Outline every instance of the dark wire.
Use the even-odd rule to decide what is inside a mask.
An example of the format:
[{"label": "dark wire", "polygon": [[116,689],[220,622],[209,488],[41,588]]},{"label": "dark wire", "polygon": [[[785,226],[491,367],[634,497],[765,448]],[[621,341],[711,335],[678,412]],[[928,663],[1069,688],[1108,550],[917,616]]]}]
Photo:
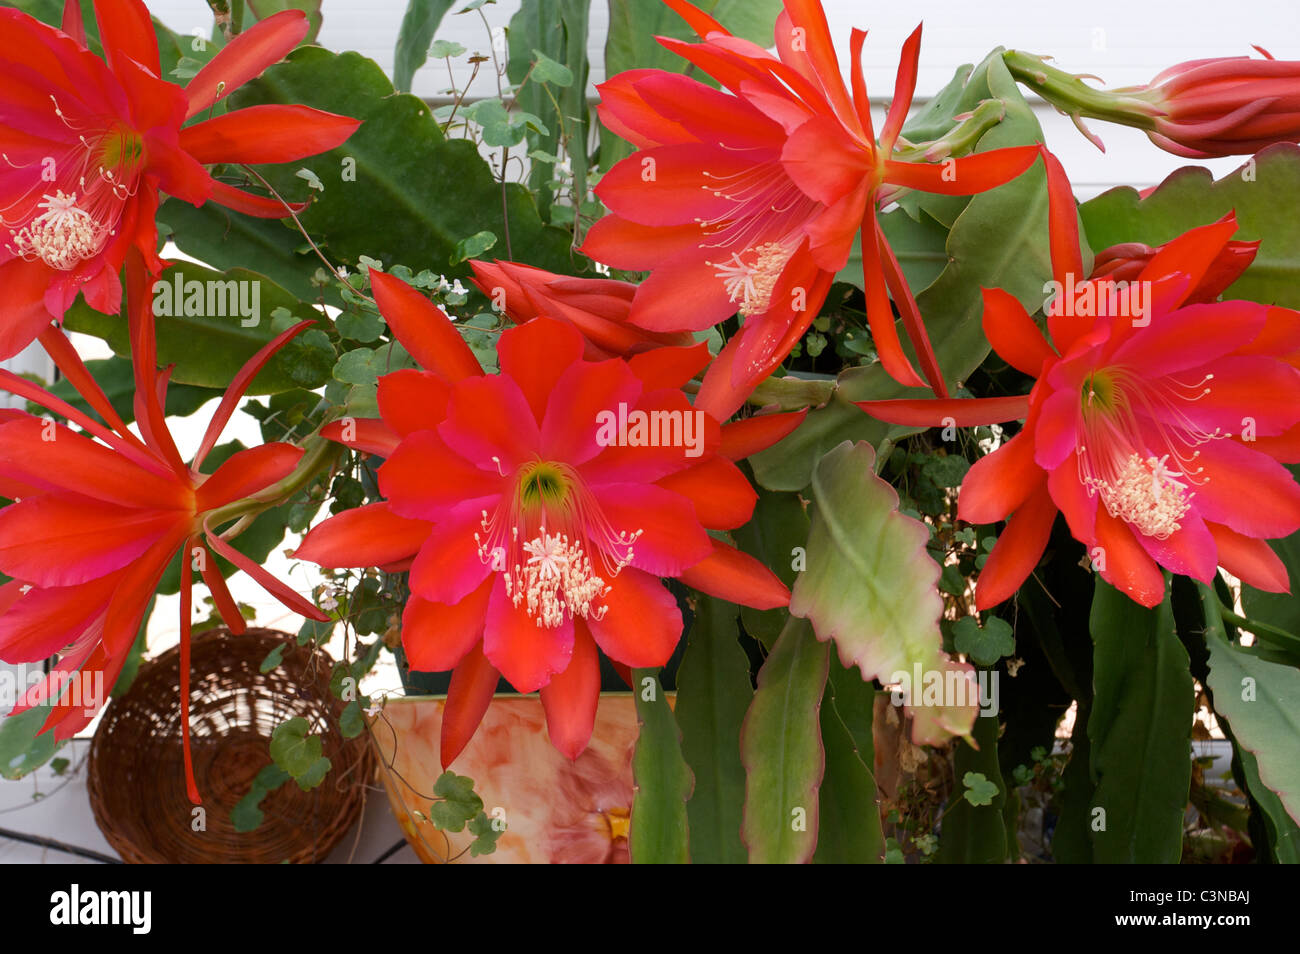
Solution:
[{"label": "dark wire", "polygon": [[0,838],[3,838],[47,848],[108,864],[122,864],[121,859],[100,853],[90,849],[68,844],[49,838],[37,835],[33,835],[0,828]]}]

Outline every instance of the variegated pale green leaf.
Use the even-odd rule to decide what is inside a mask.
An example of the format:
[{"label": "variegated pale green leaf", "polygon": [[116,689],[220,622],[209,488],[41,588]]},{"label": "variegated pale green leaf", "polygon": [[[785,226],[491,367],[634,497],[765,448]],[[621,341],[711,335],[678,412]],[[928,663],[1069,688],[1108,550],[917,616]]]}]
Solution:
[{"label": "variegated pale green leaf", "polygon": [[[943,606],[937,587],[941,569],[927,553],[928,530],[919,522],[899,513],[897,492],[874,473],[875,453],[870,444],[845,442],[824,455],[814,470],[811,488],[816,507],[807,547],[807,567],[793,586],[790,613],[811,620],[819,640],[834,640],[842,664],[859,668],[864,679],[878,678],[887,683],[900,681],[900,673],[913,683],[909,709],[913,717],[913,740],[919,744],[934,744],[969,732],[976,713],[977,699],[972,667],[952,661],[943,651],[939,621]],[[962,700],[922,691],[939,680],[962,689]]]}]

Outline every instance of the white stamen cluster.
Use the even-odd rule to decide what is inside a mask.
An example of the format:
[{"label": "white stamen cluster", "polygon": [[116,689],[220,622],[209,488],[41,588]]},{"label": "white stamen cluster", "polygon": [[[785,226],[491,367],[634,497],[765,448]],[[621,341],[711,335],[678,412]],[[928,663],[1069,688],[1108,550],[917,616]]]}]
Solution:
[{"label": "white stamen cluster", "polygon": [[1140,534],[1162,540],[1181,529],[1181,520],[1190,508],[1190,501],[1196,494],[1187,492],[1187,484],[1179,479],[1187,475],[1167,467],[1168,455],[1158,458],[1151,456],[1144,460],[1135,453],[1127,459],[1116,478],[1110,481],[1093,481],[1108,511],[1112,516],[1130,523]]},{"label": "white stamen cluster", "polygon": [[739,303],[738,311],[745,317],[766,312],[771,305],[773,292],[789,257],[788,251],[779,243],[771,242],[746,251],[754,256],[752,263],[745,262],[739,253],[733,253],[730,261],[707,263],[716,270],[715,276],[722,281],[731,301]]},{"label": "white stamen cluster", "polygon": [[67,271],[99,253],[111,232],[89,213],[77,205],[77,193],[67,194],[57,189],[55,195],[44,195],[38,207],[44,211],[23,228],[12,235],[13,247],[16,253],[28,262],[39,259],[55,270]]},{"label": "white stamen cluster", "polygon": [[541,527],[538,536],[524,543],[522,548],[527,555],[526,562],[515,565],[505,578],[506,592],[516,607],[526,603],[526,611],[538,627],[553,628],[560,626],[567,615],[573,618],[603,618],[607,607],[596,605],[609,589],[603,578],[596,574],[582,544],[564,534],[549,534]]}]

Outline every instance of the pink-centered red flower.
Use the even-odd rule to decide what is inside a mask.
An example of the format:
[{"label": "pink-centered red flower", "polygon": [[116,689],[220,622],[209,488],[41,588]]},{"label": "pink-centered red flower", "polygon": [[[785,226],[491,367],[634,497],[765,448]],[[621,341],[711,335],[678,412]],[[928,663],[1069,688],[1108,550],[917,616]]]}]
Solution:
[{"label": "pink-centered red flower", "polygon": [[31,382],[0,369],[0,387],[60,415],[79,429],[20,412],[8,412],[0,424],[0,494],[16,501],[0,511],[0,571],[13,579],[0,587],[0,658],[11,663],[35,663],[59,654],[54,672],[25,695],[13,713],[39,706],[50,707],[43,729],[62,741],[86,726],[96,711],[78,687],[91,682],[112,688],[136,639],[150,601],[168,564],[180,553],[181,706],[187,785],[191,799],[200,801],[191,767],[188,731],[188,656],[193,572],[198,570],[227,626],[238,634],[246,626],[215,562],[215,553],[244,570],[292,611],[323,620],[326,616],[224,540],[219,527],[238,516],[231,508],[286,478],[298,464],[303,450],[284,443],[270,443],[234,454],[209,475],[201,469],[250,381],[276,350],[310,322],[285,331],[260,350],[237,375],[217,408],[190,463],[184,463],[163,418],[168,372],[157,373],[149,295],[144,267],[128,267],[128,292],[133,301],[132,341],[136,381],[135,410],[139,435],[127,427],[61,332],[45,341],[64,372],[102,421],[80,411]]},{"label": "pink-centered red flower", "polygon": [[[706,347],[660,348],[625,359],[585,361],[583,337],[568,323],[542,316],[503,333],[499,343],[500,374],[486,375],[450,321],[428,300],[397,279],[371,271],[375,299],[395,335],[425,370],[399,370],[379,378],[380,419],[336,421],[323,432],[352,447],[386,457],[377,474],[384,501],[334,516],[308,533],[296,555],[327,567],[370,566],[408,568],[411,593],[403,614],[403,644],[413,670],[453,671],[443,723],[441,757],[449,765],[473,734],[502,675],[520,693],[540,690],[552,740],[559,750],[575,759],[589,740],[599,690],[598,649],[623,667],[658,667],[668,660],[682,633],[682,614],[661,578],[669,577],[734,602],[766,609],[788,603],[788,591],[767,567],[709,533],[747,523],[757,496],[733,461],[774,443],[797,426],[804,414],[758,416],[723,427],[691,406],[679,388],[710,360]],[[637,419],[670,423],[651,444]],[[610,415],[631,425],[609,427]]]},{"label": "pink-centered red flower", "polygon": [[520,325],[541,315],[568,322],[584,336],[586,357],[595,360],[618,356],[626,357],[661,346],[685,346],[693,343],[692,335],[684,332],[666,333],[645,330],[630,322],[630,312],[637,286],[625,281],[571,277],[553,273],[526,264],[500,261],[492,263],[474,260],[470,264],[474,272],[473,283],[513,322]]},{"label": "pink-centered red flower", "polygon": [[140,0],[96,0],[94,6],[105,58],[88,51],[79,0],[68,0],[61,31],[16,10],[0,8],[0,288],[0,359],[17,353],[69,308],[79,293],[97,310],[115,315],[122,305],[119,273],[129,249],[136,249],[152,273],[160,272],[155,217],[160,191],[197,205],[210,200],[253,216],[280,217],[288,213],[283,203],[250,194],[211,177],[205,164],[287,162],[327,150],[344,142],[359,125],[356,120],[297,105],[258,105],[186,124],[287,54],[305,35],[309,23],[301,10],[279,12],[232,39],[182,88],[161,78],[157,40],[148,10]]},{"label": "pink-centered red flower", "polygon": [[[977,582],[976,605],[983,610],[1011,597],[1038,564],[1059,511],[1103,578],[1147,607],[1161,602],[1165,588],[1161,568],[1209,583],[1220,566],[1258,589],[1287,592],[1287,570],[1266,542],[1300,530],[1300,488],[1282,464],[1300,462],[1300,312],[1246,301],[1188,302],[1222,260],[1237,223],[1231,218],[1193,230],[1163,246],[1143,267],[1135,280],[1149,284],[1150,302],[1145,315],[1103,307],[1100,314],[1053,306],[1048,313],[1048,341],[1015,298],[1000,290],[985,290],[984,329],[995,350],[1012,366],[1037,379],[1029,396],[962,400],[864,402],[860,406],[874,416],[897,423],[974,425],[1024,419],[1022,431],[972,467],[960,489],[958,516],[974,524],[1008,521]],[[1052,205],[1053,263],[1058,283],[1082,271],[1073,203]],[[1064,177],[1059,166],[1049,161],[1049,175]]]},{"label": "pink-centered red flower", "polygon": [[[947,392],[914,299],[877,219],[877,209],[905,189],[968,196],[1001,185],[1025,171],[1039,154],[1040,146],[1000,149],[937,163],[902,161],[894,156],[916,83],[920,28],[905,42],[893,99],[877,142],[860,61],[865,32],[852,32],[852,93],[844,84],[824,13],[816,0],[787,0],[775,28],[776,55],[730,34],[713,19],[682,0],[665,0],[705,41],[697,45],[660,37],[659,42],[720,82],[725,92],[676,73],[648,69],[627,71],[601,85],[600,116],[607,127],[634,144],[639,150],[610,169],[596,190],[611,211],[590,229],[584,252],[618,268],[652,271],[634,299],[630,321],[656,331],[702,330],[739,312],[745,322],[707,375],[698,403],[723,419],[735,411],[755,384],[778,366],[806,331],[861,232],[868,320],[883,366],[900,383]],[[903,353],[890,304],[892,294],[925,375],[924,381]]]}]

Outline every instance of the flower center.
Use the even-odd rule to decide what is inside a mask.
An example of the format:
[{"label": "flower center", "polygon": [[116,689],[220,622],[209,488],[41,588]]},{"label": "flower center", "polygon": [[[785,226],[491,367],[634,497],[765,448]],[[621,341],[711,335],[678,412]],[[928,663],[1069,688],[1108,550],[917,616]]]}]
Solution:
[{"label": "flower center", "polygon": [[1142,535],[1163,541],[1179,530],[1196,494],[1188,486],[1204,484],[1208,479],[1195,461],[1200,456],[1199,445],[1228,436],[1219,430],[1205,431],[1190,418],[1187,406],[1209,394],[1212,374],[1191,385],[1170,377],[1145,380],[1127,368],[1114,367],[1097,370],[1086,379],[1080,392],[1082,441],[1076,450],[1080,480],[1091,494],[1098,494],[1110,515],[1126,522]]},{"label": "flower center", "polygon": [[790,257],[790,251],[778,242],[768,242],[744,253],[753,257],[749,263],[742,259],[741,253],[733,253],[730,261],[707,263],[716,270],[715,276],[722,280],[731,301],[738,303],[738,312],[745,317],[766,312],[771,307],[773,291]]},{"label": "flower center", "polygon": [[772,294],[782,272],[802,238],[802,226],[817,213],[821,205],[801,191],[777,160],[755,164],[739,172],[722,175],[703,172],[709,182],[702,187],[717,200],[712,218],[696,218],[708,238],[701,248],[721,250],[722,254],[717,261],[707,261],[740,313],[746,317],[767,311],[772,306]]},{"label": "flower center", "polygon": [[97,131],[73,122],[51,96],[55,115],[77,138],[63,156],[38,156],[27,162],[16,161],[2,152],[0,158],[20,176],[25,173],[30,184],[7,206],[0,209],[0,228],[10,234],[5,247],[14,255],[28,261],[41,261],[55,270],[68,271],[99,254],[115,234],[125,203],[134,194],[145,159],[143,139],[135,132],[119,124]]},{"label": "flower center", "polygon": [[566,464],[535,460],[517,470],[513,493],[503,498],[495,514],[482,513],[481,532],[474,534],[480,560],[504,575],[505,591],[515,607],[523,607],[539,628],[557,628],[567,619],[602,619],[608,607],[601,602],[610,589],[608,581],[633,559],[633,545],[643,531],[623,532],[612,527],[574,469]]},{"label": "flower center", "polygon": [[13,248],[16,254],[29,261],[39,259],[52,268],[63,271],[70,270],[82,261],[96,255],[104,245],[111,232],[77,204],[77,192],[65,196],[62,190],[56,190],[54,195],[45,194],[36,206],[45,211],[33,218],[27,226],[12,233]]}]

